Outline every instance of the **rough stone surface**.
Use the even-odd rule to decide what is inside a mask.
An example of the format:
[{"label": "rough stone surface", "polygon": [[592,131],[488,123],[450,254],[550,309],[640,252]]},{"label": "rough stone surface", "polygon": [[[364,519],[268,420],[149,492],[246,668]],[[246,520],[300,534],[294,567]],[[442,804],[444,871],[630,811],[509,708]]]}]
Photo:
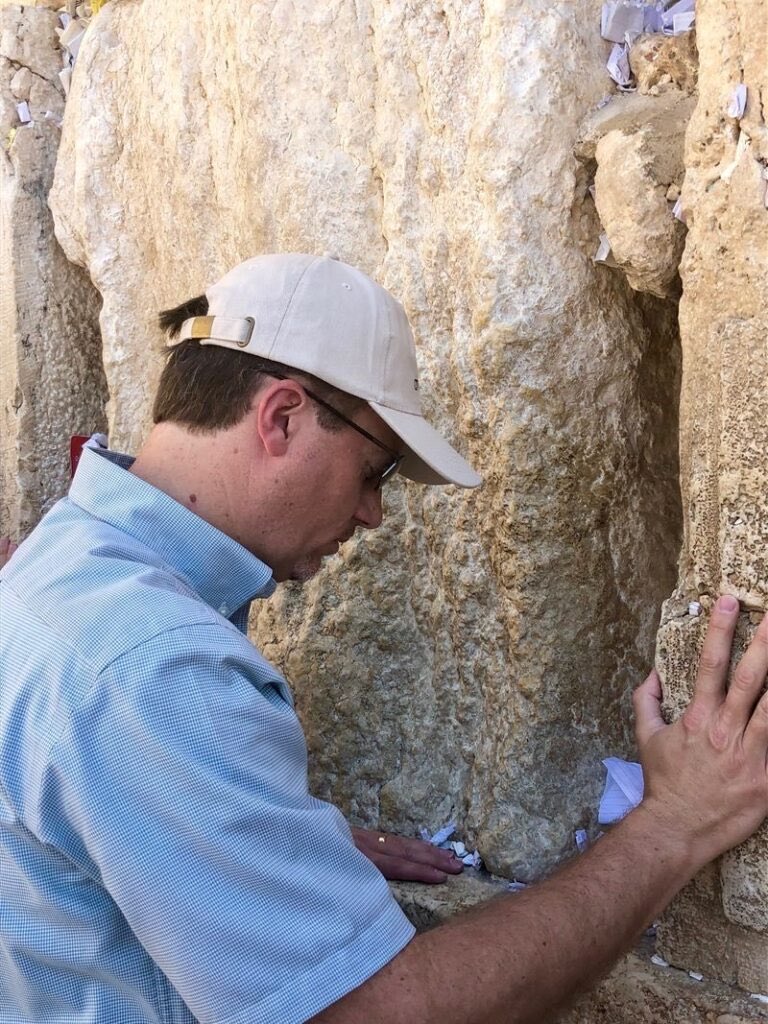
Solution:
[{"label": "rough stone surface", "polygon": [[[631,135],[618,131],[609,132],[598,142],[596,154],[595,199],[598,214],[611,245],[611,251],[616,265],[624,271],[632,288],[662,297],[676,297],[679,293],[678,267],[685,239],[685,226],[672,215],[667,195],[671,184],[680,185],[683,177],[682,139],[659,138],[649,126]],[[679,159],[666,173],[658,166],[660,153],[666,157],[670,150],[679,150]]]},{"label": "rough stone surface", "polygon": [[[768,1020],[768,1008],[740,990],[711,980],[711,974],[701,982],[691,978],[686,971],[656,966],[649,960],[654,951],[653,939],[644,937],[633,952],[622,958],[601,983],[566,1012],[557,1017],[558,1024],[699,1024],[758,1024]],[[405,913],[419,930],[427,930],[482,902],[503,895],[505,886],[496,879],[472,872],[449,880],[445,885],[431,886],[408,883],[392,883],[392,889]],[[542,1019],[541,1024],[555,1024],[554,1018]]]},{"label": "rough stone surface", "polygon": [[683,147],[684,135],[695,101],[675,88],[658,98],[639,95],[618,96],[609,104],[591,114],[580,129],[575,150],[577,158],[585,163],[587,174],[594,175],[594,200],[602,227],[611,245],[611,265],[624,271],[632,288],[662,297],[678,298],[680,287],[678,269],[685,239],[685,226],[671,214],[673,201],[679,196],[684,176]]},{"label": "rough stone surface", "polygon": [[619,277],[591,263],[598,227],[593,207],[581,203],[573,149],[577,124],[606,90],[597,5],[372,2],[295,5],[238,0],[209,18],[207,4],[147,1],[105,5],[87,33],[73,77],[53,198],[58,234],[70,258],[86,267],[100,293],[113,444],[135,449],[147,429],[149,397],[160,365],[154,311],[198,293],[238,259],[269,250],[331,250],[373,274],[402,299],[416,331],[427,410],[486,476],[485,487],[473,494],[396,484],[387,497],[387,528],[352,544],[303,590],[286,588],[255,616],[256,639],[294,683],[320,794],[335,799],[356,822],[374,822],[409,833],[456,816],[463,834],[498,872],[534,877],[573,848],[573,828],[592,824],[602,781],[601,756],[630,752],[629,692],[648,668],[660,596],[672,588],[678,541],[675,317],[670,305],[633,293]]},{"label": "rough stone surface", "polygon": [[[713,598],[722,591],[738,596],[744,609],[735,653],[738,657],[768,606],[768,414],[766,382],[768,359],[768,211],[765,204],[768,143],[764,98],[768,93],[768,19],[761,3],[739,5],[723,0],[706,0],[696,9],[700,58],[699,100],[686,137],[686,177],[682,195],[690,227],[681,269],[684,290],[680,313],[685,368],[681,398],[681,481],[686,518],[678,587],[665,607],[658,641],[657,662],[664,682],[668,715],[678,715],[692,689],[694,665]],[[659,935],[662,952],[669,961],[690,967],[693,958],[710,965],[713,974],[753,990],[768,992],[768,826],[689,886],[669,911]],[[725,114],[733,88],[741,80],[748,86],[748,104],[741,122]],[[695,599],[703,605],[703,617],[689,616],[688,603]]]},{"label": "rough stone surface", "polygon": [[[105,392],[98,327],[99,299],[85,272],[67,262],[54,237],[52,219],[46,203],[61,133],[54,120],[45,120],[46,111],[60,119],[64,106],[58,80],[61,58],[55,30],[57,14],[42,7],[3,6],[0,10],[0,187],[0,273],[3,283],[0,298],[0,418],[2,429],[0,532],[24,537],[48,506],[66,490],[69,478],[69,435],[103,428]],[[17,102],[27,101],[34,123],[21,127],[16,107]]]},{"label": "rough stone surface", "polygon": [[[677,334],[673,305],[632,291],[616,273],[591,263],[601,225],[586,189],[596,170],[599,145],[624,186],[673,200],[681,183],[676,146],[648,142],[649,126],[677,117],[679,138],[695,83],[694,37],[637,42],[632,55],[642,95],[618,98],[576,130],[606,90],[597,0],[561,5],[338,0],[317,6],[237,0],[211,16],[203,1],[113,0],[90,27],[76,65],[53,201],[62,245],[87,274],[75,273],[51,242],[44,205],[55,142],[53,123],[37,124],[41,109],[60,110],[53,12],[4,6],[0,15],[2,139],[16,123],[16,101],[28,99],[37,123],[18,132],[5,160],[2,199],[3,219],[3,265],[15,290],[3,295],[3,353],[4,479],[13,489],[1,527],[22,532],[65,481],[62,436],[99,427],[104,388],[94,326],[97,304],[88,276],[100,290],[113,445],[135,450],[147,428],[149,402],[161,361],[155,311],[199,292],[238,259],[268,250],[331,250],[369,271],[401,297],[415,326],[428,411],[487,477],[483,490],[468,494],[396,484],[388,497],[388,526],[354,543],[304,590],[286,589],[253,620],[256,638],[293,681],[310,746],[316,791],[337,801],[355,821],[410,831],[457,817],[461,833],[499,872],[535,878],[572,848],[572,828],[592,824],[604,754],[631,754],[627,695],[647,666],[659,598],[672,588],[680,511],[676,483]],[[728,585],[746,601],[742,646],[766,604],[765,416],[765,181],[765,3],[699,0],[702,98],[688,136],[684,199],[692,229],[683,270],[687,369],[682,444],[688,525],[679,588],[667,605],[658,650],[672,714],[684,702],[703,623],[687,616],[687,603]],[[763,990],[765,834],[698,878],[671,909],[661,928],[662,948],[675,963]],[[645,953],[629,957],[567,1021],[735,1022],[765,1020],[764,1010],[729,989],[648,967]],[[466,878],[415,907],[420,925],[473,901],[475,879]],[[751,91],[741,124],[723,113],[741,76]],[[659,175],[658,161],[675,158],[675,170]]]},{"label": "rough stone surface", "polygon": [[640,36],[632,45],[629,55],[630,65],[639,94],[658,95],[670,90],[679,90],[688,95],[693,95],[697,92],[698,70],[698,56],[695,30],[675,36],[666,36],[658,33]]}]

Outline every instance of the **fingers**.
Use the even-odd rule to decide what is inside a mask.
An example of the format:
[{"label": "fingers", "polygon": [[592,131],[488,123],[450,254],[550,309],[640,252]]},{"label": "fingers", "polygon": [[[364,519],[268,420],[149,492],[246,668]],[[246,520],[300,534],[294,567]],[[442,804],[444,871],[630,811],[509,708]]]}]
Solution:
[{"label": "fingers", "polygon": [[416,881],[431,884],[438,884],[446,881],[447,875],[445,871],[430,865],[413,861],[403,857],[375,853],[368,856],[387,880],[397,880]]},{"label": "fingers", "polygon": [[725,705],[729,717],[746,722],[750,715],[766,681],[768,673],[768,615],[764,617],[750,645],[734,670]]},{"label": "fingers", "polygon": [[711,711],[719,707],[724,697],[731,647],[739,612],[739,604],[736,598],[729,595],[724,595],[719,598],[714,607],[705,638],[697,676],[692,704]]},{"label": "fingers", "polygon": [[17,549],[17,545],[8,537],[0,537],[0,569],[4,566]]},{"label": "fingers", "polygon": [[634,691],[633,700],[635,711],[635,730],[638,746],[641,750],[645,746],[654,734],[666,726],[661,714],[661,683],[655,668],[640,686]]},{"label": "fingers", "polygon": [[413,880],[433,883],[445,881],[446,874],[460,874],[464,866],[451,850],[444,850],[418,839],[411,839],[380,832],[357,828],[352,828],[353,837],[358,849],[371,859],[388,879]]},{"label": "fingers", "polygon": [[411,839],[387,834],[383,852],[393,856],[397,856],[415,863],[428,865],[453,873],[458,873],[461,869],[461,865],[451,850],[442,849],[419,839]]},{"label": "fingers", "polygon": [[768,773],[768,693],[766,693],[757,704],[745,731],[744,742],[744,750],[747,755],[757,758],[762,758]]},{"label": "fingers", "polygon": [[758,700],[761,691],[768,681],[768,613],[763,618],[753,639],[735,671],[726,704],[735,707],[734,714],[739,714],[748,720],[744,735],[744,748],[747,753],[760,757],[761,752],[768,761],[768,691]]}]

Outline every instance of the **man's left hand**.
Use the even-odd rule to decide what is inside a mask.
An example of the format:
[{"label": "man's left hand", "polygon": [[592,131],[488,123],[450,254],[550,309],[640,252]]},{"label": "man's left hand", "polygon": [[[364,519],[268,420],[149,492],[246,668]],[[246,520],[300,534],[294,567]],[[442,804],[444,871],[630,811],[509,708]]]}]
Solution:
[{"label": "man's left hand", "polygon": [[460,874],[464,865],[451,850],[441,849],[421,840],[406,838],[378,831],[373,831],[353,827],[351,831],[357,848],[369,858],[388,880],[407,880],[434,884],[444,882],[448,874]]}]

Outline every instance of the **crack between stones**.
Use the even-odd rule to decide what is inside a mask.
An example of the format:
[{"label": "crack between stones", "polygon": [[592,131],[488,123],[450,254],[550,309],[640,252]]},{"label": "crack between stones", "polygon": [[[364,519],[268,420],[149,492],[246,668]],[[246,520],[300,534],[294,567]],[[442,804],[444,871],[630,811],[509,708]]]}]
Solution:
[{"label": "crack between stones", "polygon": [[36,78],[45,83],[60,91],[59,85],[53,80],[47,78],[39,73],[36,72],[28,66],[9,58],[5,58],[10,66],[16,71],[24,69]]}]

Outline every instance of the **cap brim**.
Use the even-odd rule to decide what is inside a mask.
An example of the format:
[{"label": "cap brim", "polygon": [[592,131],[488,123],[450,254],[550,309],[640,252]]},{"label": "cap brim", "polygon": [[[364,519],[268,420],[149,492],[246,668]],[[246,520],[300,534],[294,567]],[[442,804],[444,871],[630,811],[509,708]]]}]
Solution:
[{"label": "cap brim", "polygon": [[407,478],[425,484],[454,484],[464,487],[476,487],[482,483],[482,479],[448,442],[420,415],[391,409],[371,401],[369,405],[406,445],[408,451],[398,471]]}]

